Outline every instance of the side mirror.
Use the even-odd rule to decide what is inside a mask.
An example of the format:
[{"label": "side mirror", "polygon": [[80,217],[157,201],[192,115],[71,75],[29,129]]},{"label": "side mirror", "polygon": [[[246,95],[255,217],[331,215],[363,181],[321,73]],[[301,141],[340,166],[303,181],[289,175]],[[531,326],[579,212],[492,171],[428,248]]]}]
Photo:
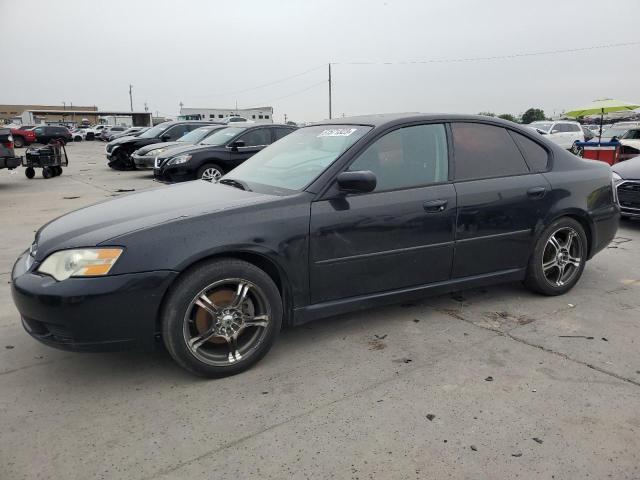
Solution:
[{"label": "side mirror", "polygon": [[376,187],[377,181],[375,174],[373,172],[366,170],[361,171],[347,171],[340,173],[337,177],[337,183],[340,190],[346,193],[365,193],[373,191]]},{"label": "side mirror", "polygon": [[241,140],[240,140],[229,143],[229,146],[232,150],[237,151],[238,147],[239,148],[245,147],[245,142]]}]

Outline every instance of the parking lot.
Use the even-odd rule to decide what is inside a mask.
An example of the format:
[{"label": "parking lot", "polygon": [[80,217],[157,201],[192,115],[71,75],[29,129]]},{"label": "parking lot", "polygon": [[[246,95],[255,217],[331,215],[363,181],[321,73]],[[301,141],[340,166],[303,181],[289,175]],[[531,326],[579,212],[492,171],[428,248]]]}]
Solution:
[{"label": "parking lot", "polygon": [[217,380],[195,378],[179,368],[161,348],[156,353],[77,354],[54,350],[36,342],[24,332],[10,294],[11,267],[17,255],[29,246],[38,227],[69,211],[133,191],[165,187],[153,182],[150,172],[116,172],[105,167],[103,142],[85,142],[67,146],[71,164],[60,177],[26,179],[22,169],[0,171],[0,203],[2,210],[0,266],[0,478],[129,478],[263,478],[640,478],[640,221],[624,221],[611,245],[589,262],[580,283],[568,294],[557,297],[539,297],[517,284],[474,290],[336,317],[284,331],[271,353],[244,374]]}]

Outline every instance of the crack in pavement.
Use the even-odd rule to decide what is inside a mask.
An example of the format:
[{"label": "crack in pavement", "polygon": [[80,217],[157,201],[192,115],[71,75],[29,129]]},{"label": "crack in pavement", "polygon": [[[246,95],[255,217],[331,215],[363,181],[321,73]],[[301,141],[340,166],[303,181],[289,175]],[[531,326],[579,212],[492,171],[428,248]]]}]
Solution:
[{"label": "crack in pavement", "polygon": [[550,353],[580,365],[585,366],[601,373],[631,384],[640,387],[640,382],[628,377],[625,377],[616,373],[586,362],[571,357],[567,354],[552,349],[543,345],[537,344],[515,336],[511,332],[522,327],[516,326],[511,329],[503,331],[496,328],[492,328],[488,326],[479,325],[464,317],[460,311],[456,311],[455,314],[448,313],[451,317],[469,324],[481,329],[491,331],[501,336],[506,337],[521,344],[536,348],[545,352]]}]

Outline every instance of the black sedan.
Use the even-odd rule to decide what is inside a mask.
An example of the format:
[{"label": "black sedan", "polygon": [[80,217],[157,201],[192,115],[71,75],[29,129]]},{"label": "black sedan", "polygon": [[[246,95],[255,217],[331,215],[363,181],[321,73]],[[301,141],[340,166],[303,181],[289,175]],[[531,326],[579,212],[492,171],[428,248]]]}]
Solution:
[{"label": "black sedan", "polygon": [[218,180],[223,175],[272,143],[293,132],[296,128],[288,125],[271,124],[267,125],[257,125],[245,124],[218,130],[204,139],[196,145],[187,145],[181,148],[174,148],[157,156],[155,161],[154,176],[156,180],[170,183],[198,179],[202,179],[210,181]]},{"label": "black sedan", "polygon": [[114,199],[61,216],[38,230],[31,248],[19,257],[12,271],[12,295],[27,332],[46,345],[72,350],[152,349],[159,337],[178,364],[204,377],[230,375],[248,368],[268,352],[283,325],[298,325],[314,319],[460,289],[509,281],[523,281],[528,288],[543,295],[562,295],[577,283],[588,259],[604,248],[616,234],[621,213],[615,200],[611,169],[605,163],[580,159],[526,128],[493,118],[475,116],[403,114],[342,119],[301,128],[252,157],[215,183],[196,181]]},{"label": "black sedan", "polygon": [[618,198],[621,209],[622,217],[633,217],[640,218],[640,157],[635,157],[625,161],[615,164],[611,167],[614,173],[613,174],[616,184]]}]

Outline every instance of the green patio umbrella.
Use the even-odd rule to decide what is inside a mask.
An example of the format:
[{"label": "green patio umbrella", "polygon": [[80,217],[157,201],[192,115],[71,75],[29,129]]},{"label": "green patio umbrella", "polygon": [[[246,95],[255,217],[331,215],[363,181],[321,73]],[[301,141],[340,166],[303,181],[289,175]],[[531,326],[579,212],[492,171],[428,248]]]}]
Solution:
[{"label": "green patio umbrella", "polygon": [[614,112],[628,110],[633,110],[640,108],[640,104],[611,99],[598,99],[588,105],[565,113],[565,116],[573,118],[581,117],[589,115],[600,114],[601,118],[599,136],[599,142],[601,138],[603,118],[604,114]]}]

